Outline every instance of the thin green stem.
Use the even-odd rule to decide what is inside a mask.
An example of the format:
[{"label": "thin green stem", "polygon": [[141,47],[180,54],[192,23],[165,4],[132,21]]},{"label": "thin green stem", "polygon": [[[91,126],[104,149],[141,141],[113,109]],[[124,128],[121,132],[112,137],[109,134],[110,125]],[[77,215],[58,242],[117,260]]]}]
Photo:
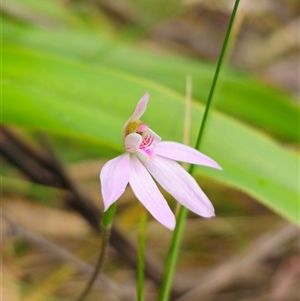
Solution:
[{"label": "thin green stem", "polygon": [[116,203],[115,203],[110,206],[110,208],[105,212],[104,212],[102,220],[102,227],[101,240],[102,242],[99,257],[94,272],[87,285],[85,289],[76,301],[81,301],[85,300],[97,278],[103,266],[108,245],[112,221],[116,210]]},{"label": "thin green stem", "polygon": [[[166,265],[159,296],[159,301],[168,301],[169,299],[172,282],[179,251],[179,246],[181,239],[185,223],[187,213],[187,209],[182,206],[180,209],[177,220],[172,239],[170,248],[168,253]],[[196,149],[199,149],[202,139],[207,119],[211,105],[216,86],[223,61],[226,51],[233,24],[236,14],[240,0],[236,0],[231,16],[227,30],[218,62],[211,87],[203,116],[195,146]],[[194,170],[195,166],[191,165],[189,169],[189,173],[192,174]]]},{"label": "thin green stem", "polygon": [[[240,0],[236,0],[231,16],[227,30],[225,37],[220,55],[218,62],[213,80],[209,94],[207,102],[204,113],[200,127],[195,147],[197,150],[200,146],[200,145],[204,131],[208,115],[211,105],[212,100],[215,90],[219,75],[228,44],[230,35],[231,33],[232,27],[236,14]],[[194,168],[194,164],[193,166],[192,164],[190,173],[192,173]]]},{"label": "thin green stem", "polygon": [[146,210],[142,207],[142,212],[140,218],[139,226],[138,243],[138,258],[137,279],[137,301],[143,301],[144,299],[143,295],[144,289],[144,277],[145,257],[145,250],[146,232],[147,218],[147,214]]}]

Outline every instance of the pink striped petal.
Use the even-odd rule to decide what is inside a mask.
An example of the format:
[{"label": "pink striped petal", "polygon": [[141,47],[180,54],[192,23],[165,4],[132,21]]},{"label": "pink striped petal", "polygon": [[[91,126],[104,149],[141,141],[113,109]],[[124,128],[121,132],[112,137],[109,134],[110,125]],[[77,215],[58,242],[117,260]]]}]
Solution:
[{"label": "pink striped petal", "polygon": [[155,219],[168,228],[172,230],[174,229],[176,221],[174,216],[167,203],[151,176],[141,162],[137,158],[136,156],[132,155],[130,160],[131,168],[131,172],[129,182],[131,186],[134,193],[139,200],[152,215]]},{"label": "pink striped petal", "polygon": [[176,162],[166,158],[158,156],[154,156],[152,159],[143,164],[161,186],[167,191],[179,202],[187,208],[195,213],[204,217],[210,217],[214,216],[214,209],[211,203],[207,197],[200,188],[194,178],[181,166]]},{"label": "pink striped petal", "polygon": [[212,167],[218,169],[223,169],[216,162],[207,156],[195,149],[186,145],[175,142],[163,141],[157,145],[154,152],[158,155],[171,159],[178,161],[185,162],[193,164],[202,165]]},{"label": "pink striped petal", "polygon": [[129,180],[130,170],[130,153],[126,153],[113,159],[107,162],[103,167],[100,173],[101,188],[103,199],[105,212],[124,192]]}]

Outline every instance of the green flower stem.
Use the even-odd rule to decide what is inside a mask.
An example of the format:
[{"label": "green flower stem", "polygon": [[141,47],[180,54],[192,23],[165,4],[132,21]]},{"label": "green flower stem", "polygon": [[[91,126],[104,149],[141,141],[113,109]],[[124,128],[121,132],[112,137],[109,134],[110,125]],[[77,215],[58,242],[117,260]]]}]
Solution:
[{"label": "green flower stem", "polygon": [[102,219],[102,228],[105,229],[110,229],[112,224],[115,213],[117,207],[117,203],[115,202],[109,207],[107,211],[104,212]]},{"label": "green flower stem", "polygon": [[139,225],[138,244],[138,258],[137,279],[137,301],[143,301],[144,297],[143,298],[144,284],[144,270],[145,262],[144,264],[145,256],[145,249],[146,233],[147,217],[147,213],[145,209],[141,208],[142,212],[141,213]]},{"label": "green flower stem", "polygon": [[109,241],[110,232],[112,223],[116,209],[117,205],[116,201],[115,203],[111,205],[109,209],[105,212],[104,213],[102,219],[102,225],[101,242],[102,240],[101,248],[97,264],[95,268],[94,272],[87,285],[85,289],[77,300],[77,301],[81,301],[85,300],[85,299],[92,288],[93,285],[102,269]]},{"label": "green flower stem", "polygon": [[[187,210],[185,207],[181,206],[178,216],[176,226],[173,235],[170,248],[168,253],[166,265],[159,296],[159,301],[168,301],[169,299],[171,286],[179,251],[179,246],[181,239],[184,227],[187,214]],[[211,87],[207,102],[202,120],[198,134],[197,140],[195,146],[196,149],[199,149],[202,139],[208,115],[211,105],[212,100],[221,68],[228,44],[229,38],[231,33],[232,27],[236,14],[240,0],[236,0],[231,16],[222,48]],[[190,174],[192,174],[194,170],[195,166],[191,164],[189,171]]]},{"label": "green flower stem", "polygon": [[[200,146],[200,145],[204,131],[209,111],[214,93],[221,68],[228,44],[230,35],[231,33],[232,27],[236,14],[237,10],[240,0],[236,0],[226,33],[221,52],[216,69],[212,84],[208,98],[206,106],[202,120],[199,131],[195,147],[197,150]],[[194,167],[192,165],[191,170],[192,168],[191,173],[192,173]]]}]

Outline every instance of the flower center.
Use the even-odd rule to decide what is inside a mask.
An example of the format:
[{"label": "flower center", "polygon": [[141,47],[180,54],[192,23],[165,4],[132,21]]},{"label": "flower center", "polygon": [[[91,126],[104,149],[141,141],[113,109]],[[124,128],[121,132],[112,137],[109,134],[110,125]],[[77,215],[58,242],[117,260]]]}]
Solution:
[{"label": "flower center", "polygon": [[156,134],[146,125],[139,121],[137,122],[133,122],[129,124],[126,128],[126,132],[130,132],[125,136],[124,142],[125,146],[127,152],[136,154],[140,160],[145,161],[149,160],[154,154],[154,149],[157,144],[161,141],[161,138]]},{"label": "flower center", "polygon": [[139,121],[130,122],[125,129],[125,136],[132,133],[137,133],[141,134],[148,129],[148,126],[140,121],[138,120]]}]

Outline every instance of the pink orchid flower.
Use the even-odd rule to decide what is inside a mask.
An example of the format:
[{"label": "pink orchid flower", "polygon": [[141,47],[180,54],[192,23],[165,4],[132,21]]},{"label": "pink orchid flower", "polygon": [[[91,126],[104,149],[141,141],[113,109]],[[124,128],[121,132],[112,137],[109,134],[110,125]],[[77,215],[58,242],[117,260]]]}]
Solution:
[{"label": "pink orchid flower", "polygon": [[186,162],[192,164],[203,165],[219,169],[222,169],[215,161],[191,147],[175,142],[164,141],[145,124],[139,120],[144,113],[147,107],[149,96],[147,92],[139,101],[133,113],[129,119],[125,124],[123,130],[124,142],[126,153],[119,156],[107,162],[103,167],[100,174],[101,187],[105,211],[123,194],[128,183],[129,183],[134,193],[138,199],[152,215],[155,219],[168,228],[173,230],[175,226],[176,220],[165,199],[155,183],[154,179],[181,204],[193,212],[204,217],[210,217],[214,216],[214,209],[211,203],[192,176],[179,164],[176,161]]}]

